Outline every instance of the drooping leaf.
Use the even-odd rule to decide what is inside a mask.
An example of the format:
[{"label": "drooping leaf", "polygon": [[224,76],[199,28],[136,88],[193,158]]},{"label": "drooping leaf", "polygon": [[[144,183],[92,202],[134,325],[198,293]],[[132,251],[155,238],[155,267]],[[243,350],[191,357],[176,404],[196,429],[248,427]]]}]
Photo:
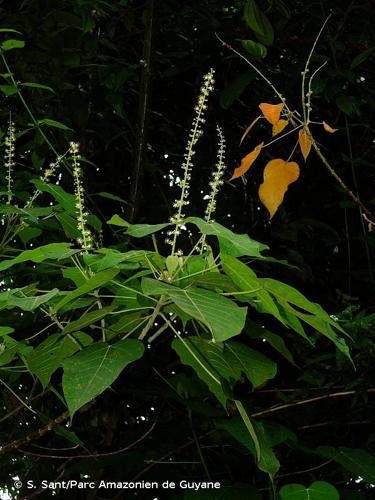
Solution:
[{"label": "drooping leaf", "polygon": [[170,223],[154,224],[131,224],[126,221],[116,214],[108,221],[108,224],[116,225],[127,228],[126,234],[135,237],[140,238],[152,234],[161,230],[171,225]]},{"label": "drooping leaf", "polygon": [[353,69],[361,64],[365,61],[375,53],[375,46],[374,46],[367,49],[359,54],[355,57],[350,65],[350,69]]},{"label": "drooping leaf", "polygon": [[242,158],[240,166],[235,168],[234,172],[231,178],[229,179],[231,180],[235,179],[245,174],[249,169],[259,155],[263,146],[263,141],[262,143],[255,147],[253,151],[252,151],[243,158]]},{"label": "drooping leaf", "polygon": [[6,292],[0,293],[0,309],[6,308],[17,307],[25,311],[32,311],[37,308],[46,303],[58,294],[59,294],[59,290],[56,287],[48,292],[39,295],[27,296],[17,296],[18,289],[12,290]]},{"label": "drooping leaf", "polygon": [[249,40],[241,40],[242,47],[246,50],[247,53],[256,58],[260,59],[264,59],[267,55],[267,49],[262,43],[258,43],[252,40],[247,39]]},{"label": "drooping leaf", "polygon": [[142,279],[142,288],[144,293],[148,295],[156,295],[167,294],[178,307],[193,318],[201,322],[209,328],[214,341],[219,342],[223,341],[240,334],[244,326],[247,310],[247,308],[242,308],[227,298],[211,291],[194,287],[190,287],[183,289],[168,285],[157,280],[146,277]]},{"label": "drooping leaf", "polygon": [[280,118],[280,114],[284,106],[284,103],[274,104],[264,103],[260,103],[259,107],[263,115],[266,119],[267,121],[273,125],[274,125],[278,122]]},{"label": "drooping leaf", "polygon": [[279,494],[281,500],[339,500],[339,494],[335,487],[331,484],[323,481],[314,481],[309,487],[305,488],[305,486],[301,484],[291,484],[285,485],[280,489]]},{"label": "drooping leaf", "polygon": [[311,150],[312,142],[312,138],[310,134],[305,128],[299,130],[299,133],[298,140],[301,151],[305,161],[306,161],[307,158]]},{"label": "drooping leaf", "polygon": [[280,133],[285,129],[289,122],[287,122],[289,121],[284,119],[280,119],[273,125],[272,130],[272,136],[274,136]]},{"label": "drooping leaf", "polygon": [[239,300],[248,302],[261,313],[268,313],[272,315],[285,325],[278,308],[268,291],[265,290],[252,269],[233,256],[227,255],[222,252],[221,255],[221,262],[225,272],[237,286],[242,293],[238,297]]},{"label": "drooping leaf", "polygon": [[30,371],[39,378],[44,388],[47,386],[53,373],[60,367],[64,359],[70,356],[79,350],[81,346],[89,345],[92,341],[90,336],[81,332],[77,332],[71,337],[65,336],[60,333],[51,335],[37,346],[26,358],[27,365]]},{"label": "drooping leaf", "polygon": [[331,458],[338,463],[348,471],[356,476],[363,478],[363,480],[371,484],[375,484],[375,456],[362,449],[342,447],[336,449],[332,447],[323,446],[318,448],[317,449],[317,453],[327,458]]},{"label": "drooping leaf", "polygon": [[72,130],[71,128],[60,122],[52,119],[46,118],[42,119],[37,121],[38,125],[44,125],[63,130]]},{"label": "drooping leaf", "polygon": [[258,121],[261,117],[261,115],[257,117],[256,117],[245,130],[240,140],[240,144],[239,142],[240,146],[244,140],[249,133],[253,127]]},{"label": "drooping leaf", "polygon": [[275,377],[277,370],[277,364],[259,352],[239,342],[230,341],[225,343],[224,355],[229,365],[239,370],[245,374],[254,387],[258,387],[267,381]]},{"label": "drooping leaf", "polygon": [[19,88],[13,85],[0,85],[0,91],[7,97],[15,94],[19,92]]},{"label": "drooping leaf", "polygon": [[74,250],[70,248],[72,244],[66,243],[52,243],[47,245],[41,246],[32,250],[26,250],[22,252],[16,257],[12,259],[8,259],[0,262],[0,271],[7,269],[19,263],[30,261],[39,263],[47,259],[59,260],[67,258],[74,254],[79,250]]},{"label": "drooping leaf", "polygon": [[339,129],[335,129],[333,128],[328,124],[324,121],[323,122],[323,126],[325,131],[331,133],[333,133],[337,131]]},{"label": "drooping leaf", "polygon": [[20,85],[25,87],[34,88],[42,90],[46,90],[50,92],[55,94],[56,92],[50,87],[46,85],[33,82],[22,82],[24,83],[20,83]]},{"label": "drooping leaf", "polygon": [[54,308],[55,312],[57,312],[64,306],[68,303],[77,298],[91,291],[106,285],[119,273],[120,269],[108,269],[97,273],[91,277],[80,286],[76,289],[68,293],[56,304]]},{"label": "drooping leaf", "polygon": [[69,324],[65,327],[63,331],[65,334],[74,332],[82,329],[104,318],[106,315],[114,310],[114,306],[107,306],[100,309],[95,310],[83,315],[78,319],[74,321],[69,322]]},{"label": "drooping leaf", "polygon": [[96,343],[84,349],[74,356],[65,360],[63,363],[64,372],[63,379],[63,389],[68,408],[72,417],[77,410],[100,394],[112,384],[126,366],[142,357],[144,350],[143,344],[139,341],[134,339],[124,339],[112,345],[102,342]]},{"label": "drooping leaf", "polygon": [[221,251],[227,254],[232,255],[237,257],[242,256],[262,257],[261,252],[269,248],[267,246],[257,241],[253,240],[246,234],[238,234],[233,232],[229,229],[216,222],[209,222],[197,217],[190,217],[185,219],[185,223],[191,223],[197,226],[201,233],[207,235],[215,235],[219,241]]},{"label": "drooping leaf", "polygon": [[257,39],[262,43],[268,46],[273,44],[274,37],[274,31],[272,26],[266,15],[262,11],[258,6],[255,0],[246,0],[244,8],[244,16],[246,24],[252,29]]},{"label": "drooping leaf", "polygon": [[[260,456],[257,465],[259,469],[270,474],[272,476],[276,474],[280,466],[280,464],[272,448],[272,447],[278,443],[273,441],[272,436],[268,431],[268,426],[264,423],[253,420],[251,420],[253,426],[256,434],[256,438],[259,444],[259,454]],[[257,451],[256,451],[253,437],[251,436],[242,419],[238,417],[233,417],[229,419],[216,420],[216,427],[226,431],[235,439],[244,446],[257,458]]]},{"label": "drooping leaf", "polygon": [[24,48],[25,44],[25,42],[20,40],[14,39],[10,39],[3,41],[1,44],[1,49],[4,51],[8,51],[13,49]]},{"label": "drooping leaf", "polygon": [[46,192],[52,195],[55,200],[66,210],[69,214],[74,215],[76,214],[76,209],[75,205],[76,201],[75,196],[69,193],[65,192],[61,186],[54,184],[46,183],[38,179],[32,179],[31,182],[36,186],[38,190],[42,192]]},{"label": "drooping leaf", "polygon": [[224,109],[228,109],[241,95],[249,84],[256,78],[256,73],[253,71],[247,71],[240,75],[228,84],[221,93],[219,100],[220,104]]},{"label": "drooping leaf", "polygon": [[299,167],[297,163],[293,162],[287,162],[281,159],[274,159],[267,163],[263,175],[263,182],[259,188],[259,196],[261,201],[268,211],[271,219],[274,215],[284,199],[284,196],[290,184],[296,181],[299,176]]},{"label": "drooping leaf", "polygon": [[182,363],[191,367],[202,381],[208,386],[210,390],[216,397],[225,409],[228,397],[223,386],[221,377],[216,368],[212,366],[202,354],[194,343],[196,339],[193,337],[189,337],[185,338],[181,337],[172,341],[172,346],[180,358]]}]

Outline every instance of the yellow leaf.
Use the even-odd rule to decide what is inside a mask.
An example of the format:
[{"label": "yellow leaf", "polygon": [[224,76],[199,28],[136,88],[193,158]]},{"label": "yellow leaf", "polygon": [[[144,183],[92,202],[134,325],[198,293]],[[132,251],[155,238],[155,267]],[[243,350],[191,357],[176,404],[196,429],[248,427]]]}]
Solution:
[{"label": "yellow leaf", "polygon": [[241,160],[241,165],[238,167],[236,167],[232,176],[230,179],[231,180],[235,179],[243,175],[248,171],[250,167],[259,155],[264,143],[263,142],[257,146],[247,155]]},{"label": "yellow leaf", "polygon": [[274,136],[278,134],[284,130],[284,129],[288,124],[289,123],[288,120],[280,119],[273,125],[272,130],[272,136]]},{"label": "yellow leaf", "polygon": [[274,104],[262,103],[258,106],[261,110],[263,115],[267,120],[267,121],[273,125],[274,125],[278,122],[280,118],[280,114],[284,106],[284,104],[283,103],[272,105]]},{"label": "yellow leaf", "polygon": [[301,151],[305,161],[306,161],[307,158],[310,152],[312,144],[312,138],[309,132],[308,132],[304,129],[300,129],[299,132],[299,136],[298,140],[300,147]]},{"label": "yellow leaf", "polygon": [[325,131],[331,133],[333,133],[337,131],[339,129],[335,129],[333,128],[324,121],[323,122],[323,126]]},{"label": "yellow leaf", "polygon": [[252,121],[252,122],[246,129],[242,136],[239,144],[241,145],[243,141],[253,127],[261,117],[262,116],[259,116]]},{"label": "yellow leaf", "polygon": [[263,182],[259,188],[259,196],[261,201],[268,211],[270,215],[270,219],[273,217],[283,200],[289,185],[297,180],[299,176],[299,165],[295,162],[287,162],[282,159],[274,159],[267,163],[263,173]]}]

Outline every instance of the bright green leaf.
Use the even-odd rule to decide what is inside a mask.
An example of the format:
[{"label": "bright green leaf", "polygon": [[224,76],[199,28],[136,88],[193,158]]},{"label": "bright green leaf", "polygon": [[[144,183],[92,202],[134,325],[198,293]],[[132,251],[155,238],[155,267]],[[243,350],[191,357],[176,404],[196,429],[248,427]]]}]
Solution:
[{"label": "bright green leaf", "polygon": [[322,481],[315,481],[307,488],[300,484],[293,484],[285,485],[280,489],[279,494],[281,500],[339,500],[339,494],[335,487],[329,483]]}]

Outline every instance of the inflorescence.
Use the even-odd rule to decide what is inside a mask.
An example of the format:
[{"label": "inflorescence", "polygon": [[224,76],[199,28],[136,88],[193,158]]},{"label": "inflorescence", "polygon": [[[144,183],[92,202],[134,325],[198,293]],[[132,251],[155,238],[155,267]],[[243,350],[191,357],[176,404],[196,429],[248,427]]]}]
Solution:
[{"label": "inflorescence", "polygon": [[15,130],[14,125],[10,117],[9,125],[5,139],[5,147],[6,145],[5,154],[5,166],[6,174],[5,178],[7,182],[7,191],[8,197],[7,204],[10,204],[12,197],[12,184],[13,180],[12,176],[15,163],[14,159],[15,143]]},{"label": "inflorescence", "polygon": [[218,144],[217,161],[214,170],[212,174],[212,178],[209,184],[211,189],[209,194],[207,206],[205,212],[205,220],[208,222],[214,222],[212,216],[216,209],[216,205],[217,195],[220,189],[224,182],[223,177],[225,170],[226,166],[224,162],[225,158],[226,142],[221,128],[217,126],[218,139]]},{"label": "inflorescence", "polygon": [[191,170],[193,166],[193,158],[195,154],[194,147],[203,133],[202,125],[206,122],[204,116],[207,109],[207,101],[210,93],[214,88],[214,70],[212,69],[204,76],[197,104],[194,109],[195,113],[189,135],[189,139],[184,156],[184,162],[182,166],[184,175],[179,185],[181,192],[180,198],[175,201],[173,205],[177,212],[170,218],[170,222],[175,224],[175,228],[168,232],[168,236],[166,243],[172,244],[172,254],[176,254],[175,250],[177,238],[180,233],[180,228],[186,215],[183,212],[185,206],[189,204],[189,194],[191,175]]},{"label": "inflorescence", "polygon": [[80,167],[79,156],[79,144],[71,141],[70,146],[70,151],[73,157],[73,174],[75,190],[76,205],[75,205],[78,212],[77,221],[77,226],[81,236],[77,241],[85,252],[88,252],[93,246],[93,239],[91,231],[87,228],[87,221],[88,213],[85,208],[84,201],[84,191],[81,180],[82,178],[82,171]]}]

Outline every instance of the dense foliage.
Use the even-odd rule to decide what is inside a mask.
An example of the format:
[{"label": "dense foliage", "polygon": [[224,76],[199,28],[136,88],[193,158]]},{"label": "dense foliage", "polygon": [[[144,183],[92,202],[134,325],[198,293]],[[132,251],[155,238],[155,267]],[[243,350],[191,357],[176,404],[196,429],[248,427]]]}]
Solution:
[{"label": "dense foliage", "polygon": [[[373,254],[374,250],[373,81],[374,29],[367,14],[373,2],[206,1],[153,1],[1,1],[1,134],[4,161],[0,169],[0,293],[1,495],[49,498],[52,491],[41,487],[41,481],[96,481],[96,489],[54,490],[61,498],[260,499],[300,500],[372,499],[375,475],[373,420],[374,297]],[[220,490],[173,489],[112,491],[99,488],[100,481],[220,482]],[[299,136],[288,133],[268,148],[262,145],[273,140],[269,128],[281,119],[268,114],[281,99],[291,112],[280,116],[296,124]],[[293,180],[277,177],[264,195],[265,164],[290,166],[292,153],[299,171]],[[316,42],[308,68],[311,74],[324,63],[301,100],[301,73],[306,76],[306,59]],[[247,126],[259,115],[259,102],[263,116],[237,146]],[[261,155],[246,156],[261,144]],[[331,12],[319,41],[316,36]],[[316,122],[311,140],[308,126]],[[17,494],[18,479],[24,484]]]}]

